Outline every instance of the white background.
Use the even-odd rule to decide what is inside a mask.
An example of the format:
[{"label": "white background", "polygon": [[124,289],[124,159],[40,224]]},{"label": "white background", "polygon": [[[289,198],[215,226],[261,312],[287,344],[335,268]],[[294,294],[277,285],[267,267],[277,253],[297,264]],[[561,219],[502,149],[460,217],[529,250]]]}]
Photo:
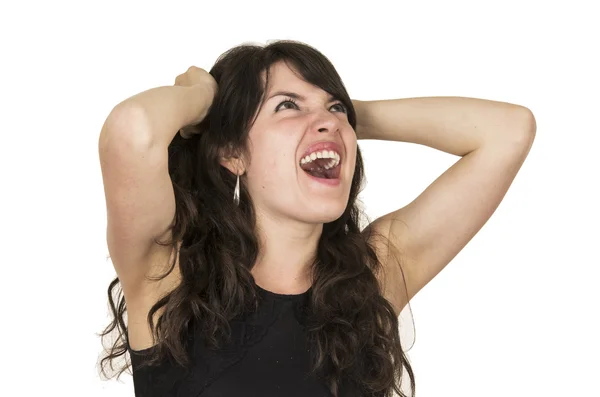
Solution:
[{"label": "white background", "polygon": [[[426,96],[467,96],[521,104],[532,110],[537,120],[537,138],[528,158],[498,210],[471,243],[412,302],[417,342],[408,354],[415,371],[418,397],[461,396],[600,396],[600,368],[599,209],[599,50],[600,24],[591,1],[551,2],[533,1],[402,1],[332,2],[300,0],[239,2],[169,1],[2,2],[0,9],[1,70],[0,77],[0,146],[2,251],[0,396],[133,396],[132,381],[126,374],[121,382],[99,380],[95,364],[102,347],[96,334],[108,323],[106,289],[114,274],[105,242],[105,204],[97,150],[98,133],[112,107],[131,95],[156,86],[169,85],[192,64],[208,70],[223,51],[244,42],[264,43],[274,39],[296,39],[315,46],[330,58],[342,76],[352,98],[365,100]],[[459,158],[414,143],[360,142],[365,157],[368,185],[362,197],[372,218],[406,205]]]}]

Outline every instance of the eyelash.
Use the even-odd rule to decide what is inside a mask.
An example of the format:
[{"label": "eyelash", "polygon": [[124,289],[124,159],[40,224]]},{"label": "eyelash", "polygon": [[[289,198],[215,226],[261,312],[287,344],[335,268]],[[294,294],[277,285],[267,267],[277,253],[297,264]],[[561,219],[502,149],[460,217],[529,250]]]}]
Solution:
[{"label": "eyelash", "polygon": [[[292,98],[287,98],[287,99],[278,104],[277,108],[276,106],[276,111],[278,111],[281,105],[285,103],[290,102],[294,104],[296,106],[298,106],[296,101]],[[347,113],[347,110],[343,103],[339,102],[331,106],[334,106],[339,105],[343,109],[343,113]]]}]

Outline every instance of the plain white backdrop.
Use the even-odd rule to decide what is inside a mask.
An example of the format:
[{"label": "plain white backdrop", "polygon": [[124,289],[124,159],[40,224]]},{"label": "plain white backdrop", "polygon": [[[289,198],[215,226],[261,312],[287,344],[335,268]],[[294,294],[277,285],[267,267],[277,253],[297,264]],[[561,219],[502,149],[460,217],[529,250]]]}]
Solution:
[{"label": "plain white backdrop", "polygon": [[[314,45],[333,61],[353,98],[364,100],[428,96],[463,96],[517,103],[532,109],[537,121],[537,136],[531,152],[500,207],[479,233],[447,267],[411,301],[417,340],[408,355],[415,371],[418,397],[572,396],[599,397],[600,349],[599,227],[600,181],[598,18],[590,1],[555,2],[529,1],[368,1],[364,2],[284,1],[221,2],[191,1],[118,1],[95,2],[55,1],[3,2],[0,6],[1,57],[0,71],[0,212],[2,251],[0,396],[133,396],[132,378],[125,374],[121,381],[100,381],[95,363],[102,349],[97,334],[109,322],[106,290],[114,275],[105,240],[105,203],[97,150],[100,127],[113,106],[127,97],[153,87],[173,84],[175,77],[193,64],[208,70],[223,51],[245,42],[264,43],[276,39],[295,39]],[[375,218],[409,203],[459,158],[420,145],[362,140],[368,183],[362,195],[369,217]]]}]

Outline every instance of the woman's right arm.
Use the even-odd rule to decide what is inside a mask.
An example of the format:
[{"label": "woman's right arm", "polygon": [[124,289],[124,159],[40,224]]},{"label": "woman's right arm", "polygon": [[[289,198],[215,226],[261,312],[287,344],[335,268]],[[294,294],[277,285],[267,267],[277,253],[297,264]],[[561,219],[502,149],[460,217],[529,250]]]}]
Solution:
[{"label": "woman's right arm", "polygon": [[168,146],[180,128],[201,121],[206,115],[214,97],[215,90],[204,83],[190,86],[169,86],[150,89],[134,96],[118,104],[107,117],[100,134],[98,147],[105,193],[107,212],[107,244],[112,261],[127,299],[135,295],[146,282],[145,277],[154,265],[164,266],[169,259],[170,247],[160,246],[153,242],[154,237],[170,238],[169,229],[175,214],[175,197],[168,169]]}]

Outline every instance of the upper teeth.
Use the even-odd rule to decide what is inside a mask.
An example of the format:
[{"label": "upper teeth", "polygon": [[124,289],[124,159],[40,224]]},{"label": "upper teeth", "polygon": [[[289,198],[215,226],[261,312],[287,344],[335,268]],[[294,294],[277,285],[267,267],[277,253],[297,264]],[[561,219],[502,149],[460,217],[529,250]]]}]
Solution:
[{"label": "upper teeth", "polygon": [[328,169],[336,167],[340,161],[340,156],[337,152],[330,150],[324,150],[315,152],[314,152],[301,159],[301,164],[305,164],[313,161],[318,158],[329,158],[332,160],[323,168]]}]

